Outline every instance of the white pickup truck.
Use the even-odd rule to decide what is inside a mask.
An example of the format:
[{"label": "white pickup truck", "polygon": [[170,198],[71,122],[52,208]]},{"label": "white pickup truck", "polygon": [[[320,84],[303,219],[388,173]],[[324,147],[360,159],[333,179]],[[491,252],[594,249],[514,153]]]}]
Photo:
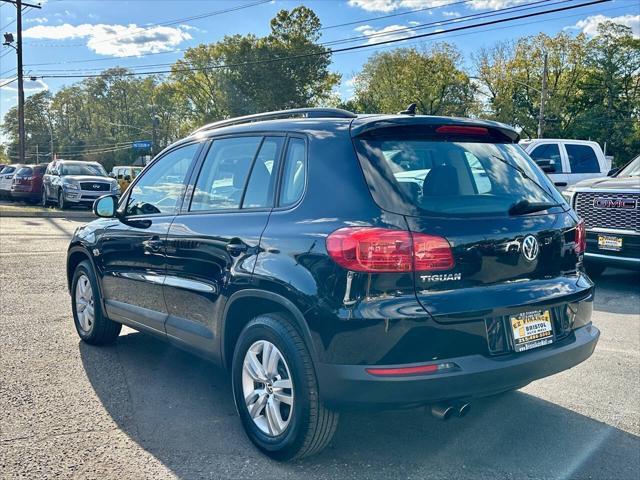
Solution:
[{"label": "white pickup truck", "polygon": [[591,141],[564,139],[548,139],[523,140],[519,143],[524,149],[539,165],[548,175],[558,189],[562,190],[582,180],[607,176],[611,173],[611,159],[606,157],[598,143]]}]

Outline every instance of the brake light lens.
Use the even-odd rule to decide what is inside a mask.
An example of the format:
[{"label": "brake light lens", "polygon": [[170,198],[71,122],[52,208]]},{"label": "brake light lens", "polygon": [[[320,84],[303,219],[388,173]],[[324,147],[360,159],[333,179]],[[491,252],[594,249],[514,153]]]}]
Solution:
[{"label": "brake light lens", "polygon": [[337,230],[328,236],[326,242],[327,250],[332,259],[348,270],[372,273],[450,270],[455,264],[450,246],[447,240],[441,237],[416,233],[412,234],[408,231],[369,227],[350,227]]},{"label": "brake light lens", "polygon": [[405,367],[393,367],[371,368],[366,368],[365,371],[371,375],[380,376],[406,376],[430,374],[457,369],[457,365],[453,363],[443,363],[439,364],[434,364]]},{"label": "brake light lens", "polygon": [[586,232],[584,220],[580,220],[576,226],[575,231],[575,252],[578,254],[584,253],[586,249]]},{"label": "brake light lens", "polygon": [[443,134],[472,135],[481,136],[488,135],[489,133],[488,129],[483,127],[471,126],[445,125],[437,128],[435,133]]}]

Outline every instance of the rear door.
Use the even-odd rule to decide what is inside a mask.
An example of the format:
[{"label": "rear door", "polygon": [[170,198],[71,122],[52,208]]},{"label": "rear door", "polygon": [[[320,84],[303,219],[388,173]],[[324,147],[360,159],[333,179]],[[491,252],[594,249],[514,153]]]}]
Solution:
[{"label": "rear door", "polygon": [[529,152],[529,156],[537,162],[549,161],[549,165],[554,171],[546,173],[559,191],[564,189],[569,185],[568,164],[563,158],[562,151],[558,142],[542,142],[535,145]]},{"label": "rear door", "polygon": [[588,144],[581,144],[564,142],[563,146],[566,152],[567,161],[569,165],[570,172],[569,177],[569,183],[574,184],[583,180],[605,176],[607,172],[603,172],[596,152],[592,146]]},{"label": "rear door", "polygon": [[272,207],[279,161],[286,137],[270,135],[266,136],[259,135],[228,137],[213,140],[194,181],[194,191],[169,229],[167,243],[167,273],[164,290],[168,313],[166,332],[172,341],[185,344],[213,355],[218,353],[217,334],[226,299],[238,289],[247,287],[250,283],[262,233],[267,223]]},{"label": "rear door", "polygon": [[[554,298],[570,294],[576,285],[575,222],[561,196],[544,175],[517,145],[492,141],[494,137],[489,133],[484,137],[474,130],[469,134],[439,135],[428,128],[396,135],[379,134],[358,140],[361,160],[368,161],[380,174],[368,179],[375,200],[384,209],[405,215],[409,230],[414,233],[416,263],[415,288],[418,299],[438,322],[451,323],[471,321],[503,314],[513,307],[535,309],[540,305],[553,303]],[[405,187],[408,178],[412,188]]]}]

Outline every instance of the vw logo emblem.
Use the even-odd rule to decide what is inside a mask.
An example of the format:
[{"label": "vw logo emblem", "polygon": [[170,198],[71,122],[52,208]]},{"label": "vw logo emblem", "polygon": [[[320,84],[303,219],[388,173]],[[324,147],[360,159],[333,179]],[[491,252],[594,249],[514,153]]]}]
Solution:
[{"label": "vw logo emblem", "polygon": [[98,184],[94,184],[92,185],[94,189],[99,189],[100,187],[100,185]]},{"label": "vw logo emblem", "polygon": [[522,245],[522,249],[523,255],[527,261],[531,261],[535,260],[538,254],[539,250],[539,245],[537,239],[531,235],[527,235],[523,240]]}]

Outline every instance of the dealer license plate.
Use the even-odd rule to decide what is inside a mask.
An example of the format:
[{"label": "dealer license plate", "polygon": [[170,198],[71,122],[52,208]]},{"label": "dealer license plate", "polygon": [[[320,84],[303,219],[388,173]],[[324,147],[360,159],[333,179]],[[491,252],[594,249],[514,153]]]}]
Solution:
[{"label": "dealer license plate", "polygon": [[510,316],[510,321],[514,342],[514,348],[516,352],[520,352],[543,346],[553,342],[553,334],[551,314],[549,310],[540,310],[536,311],[526,312]]},{"label": "dealer license plate", "polygon": [[623,239],[619,237],[602,235],[598,235],[598,248],[602,250],[619,251],[622,249]]}]

